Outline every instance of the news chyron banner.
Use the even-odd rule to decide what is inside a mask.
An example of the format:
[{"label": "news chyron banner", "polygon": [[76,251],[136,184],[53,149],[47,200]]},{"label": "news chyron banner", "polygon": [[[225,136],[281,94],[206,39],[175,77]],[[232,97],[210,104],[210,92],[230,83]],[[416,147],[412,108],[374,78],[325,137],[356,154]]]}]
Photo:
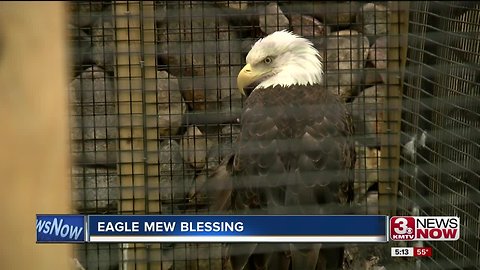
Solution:
[{"label": "news chyron banner", "polygon": [[388,217],[380,215],[340,215],[316,216],[294,215],[259,215],[251,216],[229,215],[89,215],[39,215],[36,218],[37,243],[56,243],[109,242],[260,242],[324,242],[349,243],[353,242],[380,243],[388,241]]}]

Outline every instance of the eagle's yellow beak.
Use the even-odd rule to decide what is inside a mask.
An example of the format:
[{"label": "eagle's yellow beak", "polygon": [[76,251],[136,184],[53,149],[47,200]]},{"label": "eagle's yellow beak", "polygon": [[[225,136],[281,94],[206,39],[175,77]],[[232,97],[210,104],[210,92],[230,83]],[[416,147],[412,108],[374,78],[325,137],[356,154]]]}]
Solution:
[{"label": "eagle's yellow beak", "polygon": [[251,65],[250,64],[246,64],[239,73],[237,79],[237,85],[238,89],[242,95],[245,95],[244,88],[245,87],[251,84],[257,80],[263,73],[252,69]]}]

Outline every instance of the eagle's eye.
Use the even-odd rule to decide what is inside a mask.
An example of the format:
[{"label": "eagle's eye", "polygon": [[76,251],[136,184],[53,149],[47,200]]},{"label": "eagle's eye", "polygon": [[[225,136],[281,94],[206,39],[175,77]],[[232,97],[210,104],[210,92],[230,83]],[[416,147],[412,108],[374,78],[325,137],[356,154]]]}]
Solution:
[{"label": "eagle's eye", "polygon": [[271,57],[267,57],[264,59],[264,63],[266,64],[270,64],[272,62],[272,58]]}]

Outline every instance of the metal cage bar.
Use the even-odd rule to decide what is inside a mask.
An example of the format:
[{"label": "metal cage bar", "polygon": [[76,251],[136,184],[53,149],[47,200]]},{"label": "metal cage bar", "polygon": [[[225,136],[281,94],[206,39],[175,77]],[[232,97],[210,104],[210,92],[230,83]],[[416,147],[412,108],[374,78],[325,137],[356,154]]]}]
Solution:
[{"label": "metal cage bar", "polygon": [[404,111],[402,119],[403,152],[402,159],[402,175],[400,188],[404,195],[400,210],[407,214],[426,215],[453,215],[461,218],[461,239],[456,242],[433,242],[416,244],[432,246],[434,256],[429,260],[418,261],[419,268],[426,269],[478,269],[480,253],[478,249],[479,243],[479,223],[480,208],[478,204],[480,198],[478,129],[480,104],[478,82],[480,71],[478,33],[480,29],[480,14],[478,2],[435,2],[420,2],[412,4],[411,12],[408,55],[404,96]]},{"label": "metal cage bar", "polygon": [[[79,2],[74,5],[73,21],[76,40],[75,75],[80,74],[78,86],[74,87],[78,97],[71,103],[79,108],[74,115],[80,123],[76,128],[81,136],[77,136],[75,154],[81,153],[90,158],[81,161],[73,171],[79,194],[79,209],[85,213],[188,213],[207,212],[204,196],[197,196],[192,200],[187,196],[198,191],[226,152],[231,148],[238,130],[237,117],[243,101],[234,89],[234,79],[249,48],[255,40],[272,31],[285,27],[312,40],[324,56],[327,70],[327,87],[343,95],[352,108],[363,108],[368,99],[390,96],[397,83],[391,79],[387,86],[382,85],[381,77],[387,67],[375,68],[375,62],[398,56],[390,53],[381,59],[370,59],[368,53],[376,38],[396,32],[394,17],[386,19],[386,14],[399,12],[385,3],[363,5],[352,2],[338,3],[279,1],[275,3],[231,1],[205,2],[175,1],[141,2],[129,1],[125,2]],[[89,261],[88,266],[104,268],[107,263],[118,260],[121,268],[191,267],[218,268],[221,255],[219,245],[148,245],[131,244],[120,247],[113,245],[86,245],[79,256],[82,261]],[[376,193],[386,200],[390,200],[395,193],[390,191],[395,172],[384,172],[382,184],[378,182],[379,160],[395,161],[381,153],[383,149],[393,147],[388,135],[383,134],[390,126],[377,129],[366,128],[364,134],[374,138],[374,144],[370,145],[359,135],[356,189],[359,193],[355,202],[361,206],[361,212],[375,213],[379,211],[378,203],[369,191],[378,183],[382,191]],[[359,122],[365,126],[385,122],[393,110],[374,104],[374,115]],[[84,132],[85,128],[96,134],[106,133],[106,142],[96,139],[90,142]],[[88,106],[104,110],[98,113],[95,108],[93,122],[83,109]],[[369,86],[372,91],[353,102],[354,96]],[[92,56],[84,47],[91,35]],[[386,118],[378,118],[380,108],[384,108]],[[106,125],[98,117],[103,113],[107,119]],[[388,194],[383,194],[385,182],[390,188]],[[378,48],[387,49],[389,44],[378,44]],[[398,72],[389,67],[387,74]],[[399,50],[397,44],[390,50]],[[90,69],[86,68],[86,64],[94,66]],[[98,151],[102,146],[106,151]]]}]

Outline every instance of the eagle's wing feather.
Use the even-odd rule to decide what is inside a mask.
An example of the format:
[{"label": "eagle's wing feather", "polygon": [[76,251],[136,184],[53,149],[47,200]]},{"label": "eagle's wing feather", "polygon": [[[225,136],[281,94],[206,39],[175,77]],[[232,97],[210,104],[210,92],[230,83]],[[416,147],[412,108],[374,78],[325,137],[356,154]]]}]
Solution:
[{"label": "eagle's wing feather", "polygon": [[281,115],[281,103],[277,106],[268,106],[261,92],[256,91],[247,99],[241,121],[242,128],[238,139],[233,170],[235,175],[234,186],[234,209],[240,213],[245,212],[259,214],[268,214],[268,209],[265,191],[269,190],[270,184],[275,182],[276,177],[284,175],[287,171],[282,156],[283,149],[285,144],[285,135],[281,134],[287,129],[278,120],[278,115]]},{"label": "eagle's wing feather", "polygon": [[[352,200],[352,173],[355,158],[354,147],[350,137],[353,133],[351,122],[345,106],[341,100],[320,86],[295,86],[284,88],[278,86],[253,92],[246,101],[241,121],[242,127],[236,147],[232,171],[233,177],[232,208],[236,214],[315,214],[338,213],[338,206]],[[341,263],[343,249],[337,247],[325,250],[320,244],[298,244],[272,245],[251,243],[253,244],[230,244],[229,248],[233,269],[288,269],[290,262],[293,269],[315,269],[315,265],[320,269],[333,269]]]},{"label": "eagle's wing feather", "polygon": [[[252,94],[247,100],[241,119],[242,128],[237,141],[236,150],[233,167],[234,181],[233,185],[234,189],[232,196],[232,208],[236,214],[268,214],[268,210],[267,201],[265,197],[265,185],[272,181],[275,176],[285,172],[282,162],[277,155],[279,148],[278,138],[280,129],[275,121],[276,112],[268,111],[262,99],[262,95]],[[273,253],[271,249],[271,245],[252,243],[244,244],[229,244],[229,251],[233,269],[265,269]]]},{"label": "eagle's wing feather", "polygon": [[[300,93],[293,98],[299,101],[299,109],[292,113],[296,117],[295,137],[299,139],[296,146],[295,157],[296,161],[295,166],[290,170],[295,171],[295,184],[288,186],[286,194],[286,205],[296,205],[299,212],[305,214],[339,214],[344,213],[339,208],[340,204],[346,203],[352,199],[353,181],[351,170],[354,166],[354,145],[351,137],[353,131],[346,108],[337,96],[330,94],[326,89],[320,88],[314,89],[304,89],[304,93]],[[292,269],[337,269],[341,267],[343,256],[343,250],[342,246],[320,245],[292,244]]]}]

